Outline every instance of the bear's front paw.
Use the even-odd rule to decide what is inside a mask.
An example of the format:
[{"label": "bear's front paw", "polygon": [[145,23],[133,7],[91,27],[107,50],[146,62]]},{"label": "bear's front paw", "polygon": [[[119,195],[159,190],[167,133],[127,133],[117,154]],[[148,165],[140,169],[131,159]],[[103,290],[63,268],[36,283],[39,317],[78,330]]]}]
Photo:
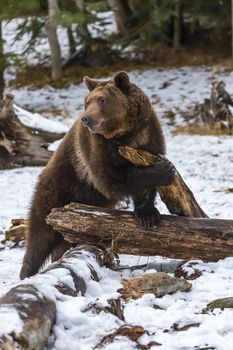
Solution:
[{"label": "bear's front paw", "polygon": [[160,221],[160,214],[158,210],[154,207],[149,208],[147,207],[140,207],[142,208],[137,208],[135,209],[134,214],[139,224],[148,229],[159,225]]},{"label": "bear's front paw", "polygon": [[157,177],[157,186],[166,186],[171,184],[174,182],[175,178],[176,169],[170,161],[166,159],[162,159],[154,164],[155,176],[156,179]]}]

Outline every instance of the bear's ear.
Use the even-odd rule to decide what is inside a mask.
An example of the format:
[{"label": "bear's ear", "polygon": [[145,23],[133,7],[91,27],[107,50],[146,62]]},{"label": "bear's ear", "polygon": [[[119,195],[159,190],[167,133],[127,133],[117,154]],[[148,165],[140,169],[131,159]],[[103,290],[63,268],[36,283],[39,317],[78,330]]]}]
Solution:
[{"label": "bear's ear", "polygon": [[129,78],[127,73],[123,71],[117,73],[116,74],[113,79],[116,86],[123,92],[127,92],[130,86],[130,83]]},{"label": "bear's ear", "polygon": [[96,87],[99,85],[99,81],[95,79],[93,79],[87,76],[86,75],[83,79],[83,81],[89,90],[90,91],[91,91]]}]

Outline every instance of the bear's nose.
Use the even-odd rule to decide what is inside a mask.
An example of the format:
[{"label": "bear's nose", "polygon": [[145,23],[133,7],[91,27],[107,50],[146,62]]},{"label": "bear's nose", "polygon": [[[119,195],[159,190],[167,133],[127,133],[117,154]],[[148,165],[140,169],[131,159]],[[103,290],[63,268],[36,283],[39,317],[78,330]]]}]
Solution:
[{"label": "bear's nose", "polygon": [[90,123],[90,117],[86,115],[87,116],[83,116],[81,119],[84,124],[84,125],[88,126]]}]

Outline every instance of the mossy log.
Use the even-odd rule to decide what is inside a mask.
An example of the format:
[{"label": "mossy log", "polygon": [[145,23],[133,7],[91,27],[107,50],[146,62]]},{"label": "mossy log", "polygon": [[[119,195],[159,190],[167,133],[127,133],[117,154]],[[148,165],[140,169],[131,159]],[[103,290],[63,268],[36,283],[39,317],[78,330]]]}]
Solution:
[{"label": "mossy log", "polygon": [[62,208],[53,209],[46,220],[54,229],[62,234],[67,241],[76,244],[91,244],[107,248],[111,248],[113,253],[119,253],[150,256],[157,255],[165,256],[170,258],[191,259],[201,259],[207,261],[215,261],[229,256],[233,256],[233,220],[186,217],[169,215],[162,215],[160,225],[151,229],[145,229],[138,224],[132,212],[127,211],[113,210],[83,205],[74,203]]},{"label": "mossy log", "polygon": [[[15,316],[18,321],[17,327],[7,327],[9,331],[5,333],[3,331],[6,327],[0,329],[0,349],[5,350],[11,350],[18,349],[22,350],[43,349],[47,342],[53,325],[55,321],[56,309],[56,300],[64,300],[63,295],[69,295],[73,296],[84,295],[86,290],[86,282],[83,278],[79,276],[77,271],[82,271],[82,266],[85,265],[85,274],[89,269],[89,275],[87,279],[100,280],[93,266],[96,266],[96,260],[102,266],[105,261],[105,255],[104,251],[96,247],[90,246],[78,246],[69,251],[59,260],[51,265],[42,273],[28,280],[28,284],[23,283],[13,288],[0,298],[0,313],[2,325],[9,321],[11,314],[14,319],[12,319],[12,326],[15,321]],[[43,285],[46,285],[47,295],[44,291]],[[50,295],[54,296],[52,301]],[[63,268],[63,273],[60,272]]]},{"label": "mossy log", "polygon": [[14,96],[7,94],[4,100],[0,101],[0,169],[10,168],[20,166],[29,166],[46,165],[53,152],[49,151],[48,148],[48,144],[63,137],[65,133],[56,133],[32,128],[21,123],[21,122],[15,113],[13,104]]},{"label": "mossy log", "polygon": [[[170,186],[165,186],[157,187],[157,190],[162,200],[165,204],[171,214],[175,214],[180,216],[201,217],[208,217],[205,213],[200,207],[191,191],[185,183],[178,171],[175,168],[175,178],[174,182]],[[127,146],[121,146],[119,149],[120,154],[126,159],[132,163],[137,166],[146,166],[153,165],[157,161],[166,157],[159,155],[155,155],[149,152],[142,150],[135,149]]]}]

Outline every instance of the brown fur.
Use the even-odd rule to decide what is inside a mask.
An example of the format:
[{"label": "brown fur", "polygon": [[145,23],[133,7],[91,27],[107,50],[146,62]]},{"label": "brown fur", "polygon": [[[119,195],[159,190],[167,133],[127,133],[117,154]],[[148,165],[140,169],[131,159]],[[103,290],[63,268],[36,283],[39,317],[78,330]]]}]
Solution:
[{"label": "brown fur", "polygon": [[[53,260],[58,259],[69,247],[63,240],[61,235],[55,232],[45,222],[46,217],[54,207],[61,207],[68,203],[73,202],[105,207],[113,206],[118,201],[130,195],[135,196],[135,202],[138,207],[150,197],[150,209],[155,194],[143,196],[143,200],[136,195],[146,190],[147,184],[154,185],[155,176],[164,183],[171,182],[171,170],[169,175],[168,164],[161,163],[161,171],[162,177],[157,176],[158,170],[148,168],[148,172],[134,167],[121,157],[118,151],[119,144],[129,145],[157,153],[163,154],[165,150],[164,139],[158,120],[146,95],[135,85],[129,82],[127,74],[123,72],[116,74],[113,81],[101,82],[86,77],[84,81],[91,91],[85,102],[85,111],[69,131],[40,176],[32,203],[29,218],[29,232],[27,242],[27,246],[20,277],[24,278],[35,274],[51,252]],[[89,125],[85,126],[81,119],[87,118]]]}]

